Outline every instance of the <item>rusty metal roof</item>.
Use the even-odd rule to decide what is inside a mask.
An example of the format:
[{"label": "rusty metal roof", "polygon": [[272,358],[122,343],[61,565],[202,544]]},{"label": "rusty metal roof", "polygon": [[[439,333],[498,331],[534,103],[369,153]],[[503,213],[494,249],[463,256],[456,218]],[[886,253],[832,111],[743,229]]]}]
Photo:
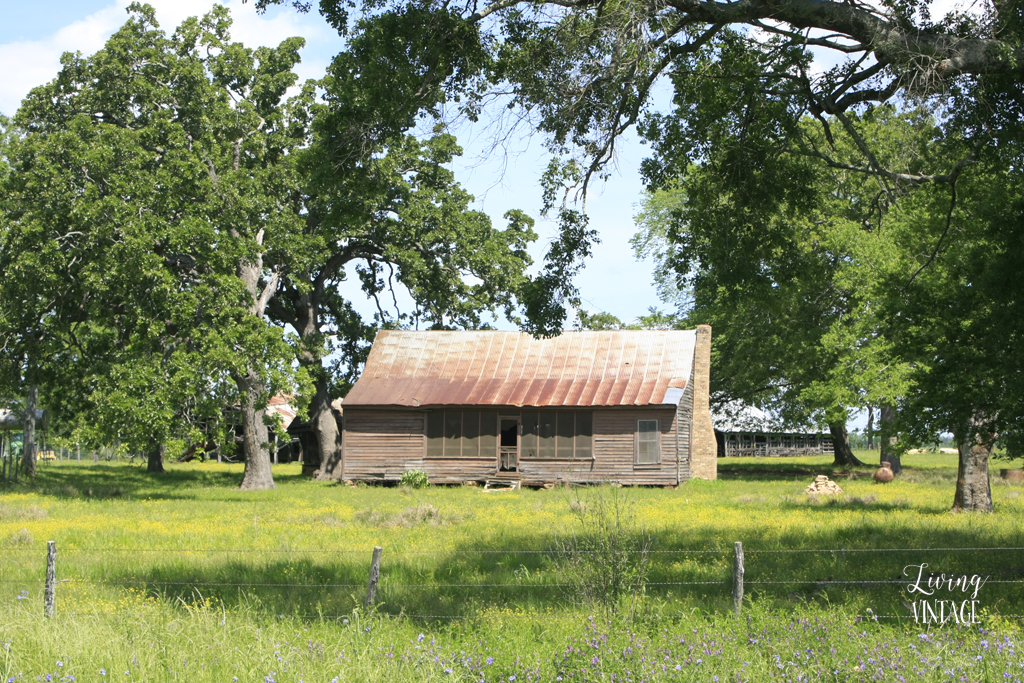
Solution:
[{"label": "rusty metal roof", "polygon": [[633,406],[677,404],[692,370],[696,331],[573,331],[548,339],[537,339],[526,333],[493,331],[380,331],[375,340],[362,375],[346,397],[344,406],[373,405],[417,406],[438,405],[565,406]]}]

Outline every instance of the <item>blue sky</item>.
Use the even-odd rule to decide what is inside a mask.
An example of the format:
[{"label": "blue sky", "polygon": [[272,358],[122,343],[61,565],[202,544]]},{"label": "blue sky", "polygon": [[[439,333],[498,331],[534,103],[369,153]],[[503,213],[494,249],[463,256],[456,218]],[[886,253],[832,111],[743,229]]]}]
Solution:
[{"label": "blue sky", "polygon": [[[126,19],[127,0],[44,0],[32,3],[4,0],[0,32],[0,112],[11,115],[31,88],[51,80],[59,70],[59,56],[65,51],[95,52]],[[652,282],[653,263],[636,261],[627,242],[635,231],[633,220],[643,190],[637,170],[646,151],[634,135],[621,146],[611,179],[596,186],[588,198],[588,213],[602,240],[584,271],[575,279],[587,311],[608,311],[628,322],[659,303]],[[456,131],[466,152],[455,168],[459,181],[477,197],[477,207],[490,215],[495,225],[503,224],[502,215],[511,208],[521,208],[537,220],[538,244],[532,249],[535,262],[540,262],[548,242],[556,235],[556,224],[539,216],[540,198],[539,178],[547,161],[541,139],[523,134],[511,140],[505,151],[489,152],[490,133],[483,126],[463,127]],[[280,8],[259,16],[251,2],[225,1],[234,19],[233,37],[247,45],[275,45],[286,37],[298,35],[308,39],[298,71],[301,79],[319,77],[343,43],[316,13],[304,15]],[[163,29],[170,31],[185,17],[204,13],[214,4],[211,0],[151,0]],[[359,309],[369,316],[375,308],[368,302]],[[348,293],[357,301],[359,292]]]}]

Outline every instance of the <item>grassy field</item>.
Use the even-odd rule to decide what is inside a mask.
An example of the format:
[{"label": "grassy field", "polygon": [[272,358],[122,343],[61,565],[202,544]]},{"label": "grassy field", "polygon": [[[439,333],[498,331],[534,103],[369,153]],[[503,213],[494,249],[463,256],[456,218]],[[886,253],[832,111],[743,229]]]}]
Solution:
[{"label": "grassy field", "polygon": [[[938,548],[1024,548],[1022,487],[993,482],[996,515],[951,514],[956,456],[927,454],[906,457],[907,474],[887,486],[870,481],[870,470],[837,474],[823,457],[721,461],[718,482],[693,481],[677,489],[606,488],[490,493],[471,487],[408,489],[347,486],[304,480],[294,464],[275,467],[276,491],[257,493],[236,491],[240,466],[205,463],[178,465],[156,478],[126,464],[46,463],[33,483],[0,489],[0,669],[3,679],[58,680],[325,680],[559,680],[760,680],[770,677],[810,680],[897,680],[915,678],[972,680],[1021,680],[1023,660],[1013,652],[1024,597],[1024,580],[1024,550],[934,550]],[[653,539],[648,588],[630,617],[575,604],[551,548],[581,529],[575,511],[617,499]],[[926,562],[934,571],[990,577],[978,596],[987,630],[951,628],[927,634],[907,620],[905,584],[837,584],[832,581],[902,581],[904,566]],[[41,598],[46,540],[58,543],[57,619],[43,620]],[[746,551],[745,619],[731,617],[732,542],[742,541]],[[372,546],[384,547],[376,610],[361,609]],[[830,501],[810,499],[802,491],[820,472],[836,478],[845,494]]]}]

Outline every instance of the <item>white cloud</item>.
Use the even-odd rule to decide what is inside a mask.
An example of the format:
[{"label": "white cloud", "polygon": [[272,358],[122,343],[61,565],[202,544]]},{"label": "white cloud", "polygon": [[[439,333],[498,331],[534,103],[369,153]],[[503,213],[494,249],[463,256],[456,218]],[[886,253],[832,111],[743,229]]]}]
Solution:
[{"label": "white cloud", "polygon": [[21,101],[30,89],[51,80],[59,69],[59,58],[62,53],[78,51],[91,54],[100,48],[122,19],[123,11],[114,5],[60,29],[44,40],[16,42],[0,45],[0,71],[4,76],[0,83],[0,113],[13,114]]},{"label": "white cloud", "polygon": [[[82,19],[60,28],[44,39],[0,44],[0,112],[11,115],[32,88],[52,80],[59,70],[61,53],[78,51],[88,55],[100,50],[106,41],[128,18],[125,10],[130,0],[117,0],[109,6]],[[301,79],[318,77],[322,75],[331,57],[341,49],[341,40],[316,13],[301,15],[289,10],[282,10],[262,15],[257,14],[252,2],[243,5],[239,0],[229,0],[224,3],[231,11],[233,19],[232,38],[249,46],[276,45],[286,38],[297,35],[307,38],[307,46],[302,52],[303,62],[296,69]],[[210,0],[150,0],[162,29],[170,34],[186,17],[202,15],[215,4]],[[40,21],[45,23],[45,8],[40,8]]]}]

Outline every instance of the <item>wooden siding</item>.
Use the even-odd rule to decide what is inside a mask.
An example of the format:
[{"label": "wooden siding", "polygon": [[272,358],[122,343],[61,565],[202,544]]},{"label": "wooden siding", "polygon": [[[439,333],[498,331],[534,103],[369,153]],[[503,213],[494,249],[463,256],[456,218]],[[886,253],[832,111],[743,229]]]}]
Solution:
[{"label": "wooden siding", "polygon": [[[594,458],[589,461],[520,459],[521,478],[525,481],[560,481],[591,482],[612,481],[625,484],[646,485],[674,485],[676,481],[675,408],[668,406],[664,408],[620,408],[594,410]],[[661,463],[646,465],[636,465],[636,440],[637,420],[658,420]]]},{"label": "wooden siding", "polygon": [[[672,406],[659,407],[594,409],[594,458],[585,460],[520,458],[518,477],[527,484],[565,481],[586,482],[613,481],[625,484],[652,485],[673,485],[677,483],[677,459],[681,452],[676,428],[678,410]],[[344,442],[344,479],[370,481],[397,481],[406,470],[415,469],[426,472],[433,483],[454,483],[466,481],[483,481],[496,475],[498,457],[464,458],[425,458],[425,411],[375,408],[346,408]],[[636,465],[636,440],[637,420],[658,419],[660,464]],[[501,409],[501,415],[520,414],[520,409]]]},{"label": "wooden siding", "polygon": [[676,438],[678,465],[678,482],[688,481],[691,477],[690,459],[692,440],[693,402],[694,383],[691,377],[677,407],[676,416],[677,423]]},{"label": "wooden siding", "polygon": [[360,480],[398,480],[407,469],[423,469],[424,449],[424,421],[425,413],[405,410],[373,410],[353,409],[345,407],[345,430],[343,440],[343,475],[345,479]]},{"label": "wooden siding", "polygon": [[466,481],[478,481],[494,476],[496,458],[427,458],[425,452],[425,411],[347,408],[345,423],[344,478],[361,481],[398,481],[405,471],[413,469],[426,472],[433,483],[456,483]]}]

